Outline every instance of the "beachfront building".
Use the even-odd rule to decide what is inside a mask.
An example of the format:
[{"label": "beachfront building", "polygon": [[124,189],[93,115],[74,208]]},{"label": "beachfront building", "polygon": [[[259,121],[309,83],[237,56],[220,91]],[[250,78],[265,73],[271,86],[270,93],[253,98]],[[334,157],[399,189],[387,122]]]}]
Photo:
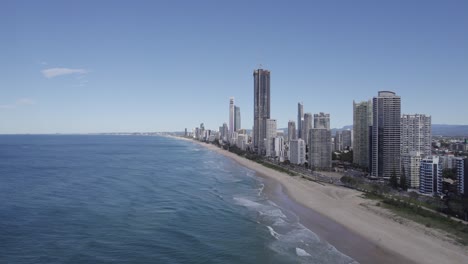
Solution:
[{"label": "beachfront building", "polygon": [[[401,165],[403,172],[406,176],[408,186],[412,188],[419,188],[419,179],[419,173],[417,163],[423,158],[431,156],[431,145],[432,141],[431,128],[431,116],[428,116],[420,114],[411,115],[403,114],[400,121],[401,127]],[[420,155],[420,157],[416,157],[415,155]]]},{"label": "beachfront building", "polygon": [[241,129],[241,118],[240,107],[236,106],[234,106],[234,131],[239,131],[237,130]]},{"label": "beachfront building", "polygon": [[332,149],[331,142],[331,133],[330,129],[322,128],[314,128],[309,131],[310,144],[309,153],[309,166],[314,169],[327,170],[331,169],[332,154],[331,147]]},{"label": "beachfront building", "polygon": [[305,113],[304,116],[302,123],[302,139],[305,141],[306,145],[309,145],[309,139],[308,134],[309,136],[309,131],[312,127],[313,119],[313,117],[311,113]]},{"label": "beachfront building", "polygon": [[296,126],[294,121],[290,120],[288,123],[288,142],[297,138],[296,131]]},{"label": "beachfront building", "polygon": [[373,109],[372,143],[372,155],[371,176],[383,179],[389,179],[394,173],[399,179],[401,170],[400,158],[401,152],[401,141],[400,134],[401,128],[400,124],[401,110],[401,97],[390,91],[379,91],[378,96],[374,97],[372,105]]},{"label": "beachfront building", "polygon": [[274,149],[274,139],[277,135],[277,123],[275,119],[267,119],[266,122],[266,133],[265,140],[264,138],[266,148],[265,149],[265,155],[268,157],[273,157],[275,156]]},{"label": "beachfront building", "polygon": [[420,174],[419,169],[420,171],[420,165],[422,157],[421,153],[416,151],[411,151],[410,153],[402,154],[401,159],[402,166],[404,170],[404,171],[401,172],[405,174],[408,188],[417,189],[419,189]]},{"label": "beachfront building", "polygon": [[295,139],[290,141],[289,148],[289,159],[292,164],[296,164],[301,165],[305,163],[306,154],[306,150],[305,141],[302,139]]},{"label": "beachfront building", "polygon": [[267,124],[267,119],[270,119],[270,71],[262,69],[258,69],[253,71],[254,83],[254,116],[253,139],[253,144],[254,150],[258,153],[263,153],[264,146],[264,142],[266,137]]},{"label": "beachfront building", "polygon": [[372,118],[372,100],[357,103],[353,101],[353,162],[363,167],[369,168],[370,142],[369,138],[371,134]]},{"label": "beachfront building", "polygon": [[321,112],[318,114],[314,114],[314,126],[312,127],[317,128],[321,128],[330,129],[330,114]]},{"label": "beachfront building", "polygon": [[431,156],[421,160],[420,165],[420,169],[419,192],[427,195],[433,195],[442,193],[442,169],[439,161],[439,157],[435,156]]},{"label": "beachfront building", "polygon": [[401,115],[401,154],[405,154],[414,151],[419,152],[424,157],[430,156],[431,154],[432,135],[431,130],[431,116],[422,114],[416,114],[412,115],[406,114]]},{"label": "beachfront building", "polygon": [[297,125],[297,138],[302,138],[302,124],[304,116],[303,108],[303,104],[304,103],[300,102],[298,104],[298,108]]},{"label": "beachfront building", "polygon": [[234,131],[235,131],[234,124],[235,112],[234,97],[230,97],[229,104],[229,131],[228,138],[231,138]]},{"label": "beachfront building", "polygon": [[238,134],[237,139],[237,141],[236,146],[242,150],[245,151],[247,149],[248,141],[248,135],[244,134]]},{"label": "beachfront building", "polygon": [[457,157],[454,161],[454,166],[456,170],[457,188],[457,194],[461,195],[465,195],[466,193],[466,184],[465,182],[467,173],[466,168],[467,170],[467,164],[466,164],[468,160],[467,158]]},{"label": "beachfront building", "polygon": [[284,137],[282,136],[276,136],[273,140],[273,157],[278,158],[279,163],[280,162],[283,162],[285,157],[284,150]]}]

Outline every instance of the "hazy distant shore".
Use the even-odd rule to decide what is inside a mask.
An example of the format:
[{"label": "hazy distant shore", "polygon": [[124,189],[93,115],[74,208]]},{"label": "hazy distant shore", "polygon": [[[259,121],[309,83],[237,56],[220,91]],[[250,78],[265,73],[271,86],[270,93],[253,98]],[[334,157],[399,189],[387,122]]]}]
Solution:
[{"label": "hazy distant shore", "polygon": [[241,165],[253,170],[260,176],[266,179],[264,192],[272,200],[280,206],[292,211],[299,216],[302,224],[333,245],[340,251],[361,263],[466,263],[468,259],[467,247],[458,246],[443,238],[439,237],[438,231],[429,229],[415,223],[410,223],[403,224],[392,219],[389,212],[372,205],[372,201],[360,197],[361,193],[357,191],[330,185],[319,184],[273,170],[259,164],[217,147],[213,145],[186,139],[232,159]]}]

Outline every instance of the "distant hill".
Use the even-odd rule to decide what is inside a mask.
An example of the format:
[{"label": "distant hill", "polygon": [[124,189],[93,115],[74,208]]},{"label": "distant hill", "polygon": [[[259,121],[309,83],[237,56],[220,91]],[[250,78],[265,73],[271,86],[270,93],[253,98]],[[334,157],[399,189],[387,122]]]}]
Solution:
[{"label": "distant hill", "polygon": [[453,125],[437,124],[433,124],[432,127],[432,134],[435,136],[468,136],[468,125]]}]

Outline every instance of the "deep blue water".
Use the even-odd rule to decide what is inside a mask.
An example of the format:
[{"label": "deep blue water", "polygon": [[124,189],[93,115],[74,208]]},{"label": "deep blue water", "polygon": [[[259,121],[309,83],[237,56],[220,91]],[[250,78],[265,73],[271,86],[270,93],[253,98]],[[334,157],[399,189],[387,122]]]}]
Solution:
[{"label": "deep blue water", "polygon": [[264,185],[254,172],[240,166],[228,159],[191,142],[162,137],[124,136],[5,135],[0,137],[0,263],[348,263],[352,260],[318,238],[315,234],[302,226],[295,215],[269,201],[261,191]]}]

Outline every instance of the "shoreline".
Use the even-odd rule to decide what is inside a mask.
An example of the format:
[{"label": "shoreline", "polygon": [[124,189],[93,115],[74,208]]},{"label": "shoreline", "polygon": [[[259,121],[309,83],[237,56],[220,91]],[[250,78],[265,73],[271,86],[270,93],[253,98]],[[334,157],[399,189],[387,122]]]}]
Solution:
[{"label": "shoreline", "polygon": [[464,263],[468,261],[468,252],[465,247],[456,245],[441,237],[442,233],[437,230],[429,229],[415,223],[403,224],[391,218],[385,210],[371,205],[371,201],[360,197],[361,193],[355,190],[326,184],[322,185],[276,171],[213,145],[178,137],[174,138],[184,140],[197,144],[233,160],[239,164],[256,172],[257,176],[266,179],[264,194],[281,207],[285,207],[297,214],[300,218],[300,222],[320,237],[334,246],[341,252],[361,263]]}]

